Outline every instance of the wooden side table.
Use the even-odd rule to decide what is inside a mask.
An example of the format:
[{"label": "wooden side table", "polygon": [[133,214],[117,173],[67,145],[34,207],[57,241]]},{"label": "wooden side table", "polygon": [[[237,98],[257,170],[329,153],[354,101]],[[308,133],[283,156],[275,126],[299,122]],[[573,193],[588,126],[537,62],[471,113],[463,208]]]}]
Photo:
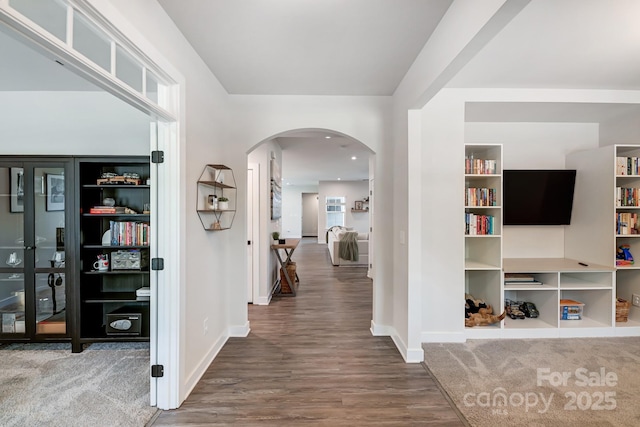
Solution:
[{"label": "wooden side table", "polygon": [[[296,270],[294,281],[290,276],[287,267],[292,263],[291,258],[301,239],[293,238],[289,238],[285,239],[285,243],[280,243],[272,244],[271,247],[275,254],[281,268],[283,270],[285,279],[291,290],[291,292],[282,292],[282,286],[281,279],[276,279],[273,286],[274,294],[285,296],[295,296],[296,294],[295,284],[299,282],[299,278]],[[280,250],[283,250],[286,256],[283,261]]]}]

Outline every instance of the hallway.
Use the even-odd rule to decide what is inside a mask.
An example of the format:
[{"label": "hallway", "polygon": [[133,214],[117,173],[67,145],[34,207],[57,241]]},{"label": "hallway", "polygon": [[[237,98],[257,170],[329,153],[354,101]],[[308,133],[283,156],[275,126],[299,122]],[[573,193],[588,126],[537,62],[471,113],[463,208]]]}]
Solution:
[{"label": "hallway", "polygon": [[275,297],[269,306],[248,305],[251,332],[247,338],[230,338],[189,397],[178,410],[161,412],[153,426],[206,425],[281,426],[316,425],[339,426],[369,426],[376,425],[399,426],[463,426],[461,422],[421,364],[405,364],[390,337],[373,337],[370,332],[372,297],[371,280],[366,277],[366,267],[332,267],[326,246],[317,244],[315,238],[302,240],[293,257],[300,277],[297,297]]}]

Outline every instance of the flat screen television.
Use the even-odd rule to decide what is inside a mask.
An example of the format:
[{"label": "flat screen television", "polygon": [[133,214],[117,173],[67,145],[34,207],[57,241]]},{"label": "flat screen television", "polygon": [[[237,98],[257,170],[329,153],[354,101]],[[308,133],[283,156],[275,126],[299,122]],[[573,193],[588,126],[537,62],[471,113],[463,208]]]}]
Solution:
[{"label": "flat screen television", "polygon": [[503,206],[504,212],[503,225],[570,225],[573,202],[576,174],[576,170],[503,170]]}]

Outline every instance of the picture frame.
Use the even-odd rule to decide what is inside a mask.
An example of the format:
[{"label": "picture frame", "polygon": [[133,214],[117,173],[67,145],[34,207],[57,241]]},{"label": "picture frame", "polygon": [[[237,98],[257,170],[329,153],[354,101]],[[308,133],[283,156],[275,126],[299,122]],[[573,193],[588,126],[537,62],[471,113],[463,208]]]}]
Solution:
[{"label": "picture frame", "polygon": [[64,181],[64,175],[58,174],[46,174],[46,211],[60,211],[64,210],[65,204]]},{"label": "picture frame", "polygon": [[355,201],[354,204],[354,209],[357,210],[363,210],[363,202],[361,201]]},{"label": "picture frame", "polygon": [[13,213],[24,212],[24,168],[11,167],[10,170],[10,212]]}]

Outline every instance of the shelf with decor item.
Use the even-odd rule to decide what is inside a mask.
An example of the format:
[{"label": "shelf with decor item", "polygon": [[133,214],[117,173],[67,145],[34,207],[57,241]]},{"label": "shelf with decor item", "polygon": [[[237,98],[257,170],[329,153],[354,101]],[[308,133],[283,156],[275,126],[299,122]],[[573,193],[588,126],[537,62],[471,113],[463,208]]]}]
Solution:
[{"label": "shelf with decor item", "polygon": [[204,229],[208,231],[217,231],[226,230],[231,228],[235,217],[236,211],[237,194],[235,177],[232,169],[227,166],[219,164],[206,164],[197,182],[197,200],[196,211]]},{"label": "shelf with decor item", "polygon": [[354,202],[354,206],[355,207],[351,208],[351,212],[356,213],[365,213],[369,212],[368,201],[369,200],[355,200]]}]

